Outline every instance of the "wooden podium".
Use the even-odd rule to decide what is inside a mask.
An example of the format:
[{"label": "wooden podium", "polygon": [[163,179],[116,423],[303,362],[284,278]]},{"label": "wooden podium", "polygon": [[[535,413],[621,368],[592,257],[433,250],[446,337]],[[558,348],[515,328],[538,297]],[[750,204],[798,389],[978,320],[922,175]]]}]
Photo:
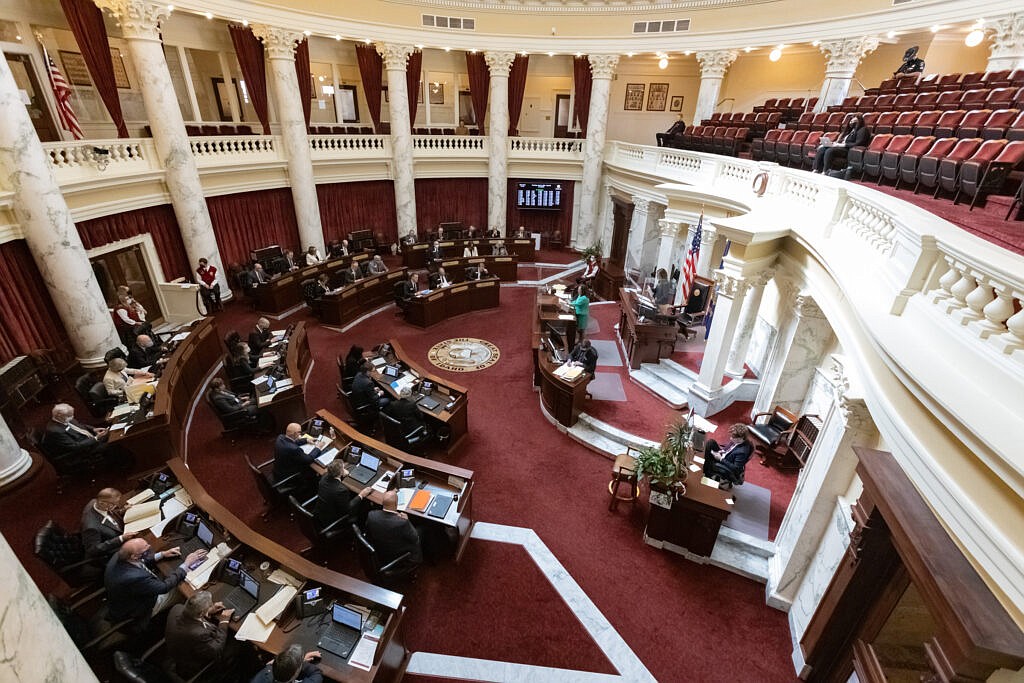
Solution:
[{"label": "wooden podium", "polygon": [[686,482],[686,493],[667,508],[659,505],[652,499],[658,496],[653,493],[644,540],[650,545],[678,552],[677,548],[698,557],[709,557],[714,547],[721,525],[729,516],[732,506],[725,501],[732,496],[724,491],[700,483],[700,473],[691,473]]}]

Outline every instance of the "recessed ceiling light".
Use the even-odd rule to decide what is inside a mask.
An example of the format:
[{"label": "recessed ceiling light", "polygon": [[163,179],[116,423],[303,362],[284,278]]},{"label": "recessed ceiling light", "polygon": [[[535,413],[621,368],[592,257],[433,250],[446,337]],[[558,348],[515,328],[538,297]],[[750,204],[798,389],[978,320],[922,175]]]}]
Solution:
[{"label": "recessed ceiling light", "polygon": [[550,51],[546,54],[550,57],[552,57],[556,54],[552,51]]},{"label": "recessed ceiling light", "polygon": [[445,47],[443,48],[445,52],[450,52],[451,50],[451,48],[449,47]]},{"label": "recessed ceiling light", "polygon": [[304,30],[303,33],[306,37],[311,36],[311,31],[309,30]]},{"label": "recessed ceiling light", "polygon": [[659,59],[658,64],[659,69],[663,70],[667,68],[668,64],[669,63],[668,58],[663,56]]},{"label": "recessed ceiling light", "polygon": [[520,55],[524,56],[528,56],[529,55],[528,51],[522,51],[521,50]]},{"label": "recessed ceiling light", "polygon": [[336,41],[340,41],[342,38],[341,36],[336,34],[334,37],[334,38]]},{"label": "recessed ceiling light", "polygon": [[416,49],[422,50],[424,47],[424,45],[422,44],[417,44],[415,45]]},{"label": "recessed ceiling light", "polygon": [[325,79],[326,78],[322,75],[318,77],[318,80],[321,82],[323,82]]},{"label": "recessed ceiling light", "polygon": [[167,5],[167,9],[169,12],[173,12],[175,8],[176,7],[172,4],[168,4],[170,5]]},{"label": "recessed ceiling light", "polygon": [[984,31],[979,28],[976,28],[969,33],[968,33],[965,39],[965,44],[969,47],[974,47],[980,44],[984,38]]},{"label": "recessed ceiling light", "polygon": [[941,27],[942,26],[937,25],[933,25],[930,30],[934,33],[938,33],[940,31]]},{"label": "recessed ceiling light", "polygon": [[744,52],[749,53],[755,48],[751,47],[748,47],[750,46],[744,48]]},{"label": "recessed ceiling light", "polygon": [[887,38],[891,40],[892,39],[896,37],[896,35],[897,35],[895,31],[890,30],[887,34]]},{"label": "recessed ceiling light", "polygon": [[628,52],[627,55],[627,57],[632,58],[634,55],[634,53],[632,52]]},{"label": "recessed ceiling light", "polygon": [[775,62],[779,61],[782,55],[782,51],[781,47],[776,47],[769,53],[769,57],[770,61]]},{"label": "recessed ceiling light", "polygon": [[243,26],[248,26],[249,24],[248,20],[247,19],[243,19],[241,22]]},{"label": "recessed ceiling light", "polygon": [[578,58],[583,56],[581,52],[577,52],[576,54],[575,52],[575,57],[577,57]]},{"label": "recessed ceiling light", "polygon": [[820,40],[816,40],[811,43],[813,47],[818,47],[820,44]]},{"label": "recessed ceiling light", "polygon": [[692,52],[691,50],[687,50],[683,52],[684,56],[689,56],[693,53]]},{"label": "recessed ceiling light", "polygon": [[211,20],[212,20],[214,15],[210,12],[206,12],[204,15],[206,19]]},{"label": "recessed ceiling light", "polygon": [[364,44],[369,44],[371,43],[371,39],[367,38],[364,38],[363,40]]}]

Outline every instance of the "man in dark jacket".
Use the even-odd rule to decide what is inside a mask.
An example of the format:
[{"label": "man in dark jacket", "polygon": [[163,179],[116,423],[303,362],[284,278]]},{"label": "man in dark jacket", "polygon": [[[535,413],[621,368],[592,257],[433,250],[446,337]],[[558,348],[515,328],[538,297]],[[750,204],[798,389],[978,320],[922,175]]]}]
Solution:
[{"label": "man in dark jacket", "polygon": [[272,335],[270,329],[270,323],[267,318],[261,317],[257,322],[255,329],[249,333],[248,342],[251,354],[259,355],[268,348],[272,340]]},{"label": "man in dark jacket", "polygon": [[400,392],[398,400],[391,402],[388,406],[383,409],[384,413],[400,422],[403,433],[407,434],[419,427],[425,427],[418,407],[411,399],[412,393],[410,387],[405,387]]},{"label": "man in dark jacket", "polygon": [[125,542],[109,560],[104,575],[110,621],[117,622],[126,619],[132,619],[131,629],[137,633],[145,631],[160,599],[185,580],[187,566],[206,557],[206,549],[197,550],[186,557],[184,562],[166,577],[161,577],[156,563],[162,560],[181,557],[177,547],[150,555],[150,545],[143,538],[134,538]]},{"label": "man in dark jacket", "polygon": [[303,655],[301,645],[293,644],[272,662],[262,669],[252,678],[251,683],[322,683],[323,677],[320,668],[309,660],[320,657],[320,651],[310,651]]},{"label": "man in dark jacket", "polygon": [[127,361],[128,367],[138,369],[147,368],[155,364],[160,360],[164,353],[164,349],[154,343],[153,339],[147,335],[138,335],[135,342],[128,347]]},{"label": "man in dark jacket", "polygon": [[387,491],[383,498],[383,509],[373,510],[368,514],[366,522],[366,532],[368,539],[375,549],[382,563],[386,564],[407,552],[411,553],[407,561],[417,565],[422,563],[423,558],[419,534],[410,522],[406,513],[397,511],[397,491]]},{"label": "man in dark jacket", "polygon": [[341,518],[358,512],[363,500],[369,496],[372,488],[366,487],[356,495],[344,485],[343,480],[348,474],[341,459],[336,459],[329,464],[326,472],[321,478],[318,485],[318,493],[313,515],[320,527],[326,527]]},{"label": "man in dark jacket", "polygon": [[123,542],[133,538],[136,534],[124,532],[122,519],[117,510],[122,497],[121,492],[113,488],[104,488],[84,508],[81,520],[81,534],[83,546],[86,556],[105,564],[109,557],[120,548]]},{"label": "man in dark jacket", "polygon": [[183,679],[190,679],[212,662],[223,660],[228,642],[228,629],[234,609],[225,609],[222,603],[214,602],[209,591],[201,590],[196,592],[183,604],[174,605],[169,612],[165,632],[167,655],[174,663],[176,675]]},{"label": "man in dark jacket", "polygon": [[703,470],[704,476],[722,481],[730,488],[741,479],[745,469],[745,465],[752,455],[753,447],[748,438],[748,428],[746,424],[736,423],[729,428],[730,441],[726,446],[721,447],[715,439],[707,439],[705,443],[705,460]]},{"label": "man in dark jacket", "polygon": [[285,434],[279,435],[276,439],[274,449],[274,463],[273,474],[275,482],[279,482],[297,473],[313,475],[309,465],[321,454],[321,450],[314,445],[308,452],[301,447],[310,443],[302,434],[301,426],[297,423],[291,423],[287,425]]},{"label": "man in dark jacket", "polygon": [[598,353],[592,346],[589,339],[584,339],[574,347],[570,354],[569,360],[574,363],[583,367],[584,371],[590,374],[594,374],[598,358]]},{"label": "man in dark jacket", "polygon": [[373,366],[370,361],[363,361],[358,372],[352,380],[351,401],[354,409],[360,409],[368,405],[372,406],[380,410],[388,405],[389,399],[383,396],[383,391],[378,388],[369,374]]}]

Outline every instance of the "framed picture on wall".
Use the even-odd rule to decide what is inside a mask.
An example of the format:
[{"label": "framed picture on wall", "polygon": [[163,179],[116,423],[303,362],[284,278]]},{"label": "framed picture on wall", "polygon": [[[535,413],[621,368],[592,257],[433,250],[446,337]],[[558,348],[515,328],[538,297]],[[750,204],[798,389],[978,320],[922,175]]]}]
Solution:
[{"label": "framed picture on wall", "polygon": [[118,89],[131,89],[131,84],[127,74],[122,55],[118,48],[110,48],[111,57],[113,68],[113,73],[115,80],[115,84]]},{"label": "framed picture on wall", "polygon": [[[215,100],[218,109],[219,121],[232,122],[230,98],[230,93],[222,77],[214,77],[211,79],[214,89]],[[242,101],[237,79],[231,79],[235,90],[236,101],[241,103]],[[240,120],[244,120],[244,111],[240,110],[239,115]]]},{"label": "framed picture on wall", "polygon": [[670,106],[669,108],[671,112],[681,112],[684,100],[684,96],[672,96],[670,102]]},{"label": "framed picture on wall", "polygon": [[628,83],[626,86],[624,108],[625,111],[642,111],[645,91],[645,84],[641,83]]},{"label": "framed picture on wall", "polygon": [[342,118],[342,122],[347,123],[359,123],[359,115],[357,89],[355,85],[340,85],[337,94],[339,101]]},{"label": "framed picture on wall", "polygon": [[59,50],[60,58],[64,68],[64,75],[68,82],[77,86],[91,86],[92,82],[84,59],[80,53],[63,50]]},{"label": "framed picture on wall", "polygon": [[650,83],[646,110],[651,111],[665,111],[668,98],[669,84],[665,83]]},{"label": "framed picture on wall", "polygon": [[431,105],[444,105],[445,101],[444,88],[444,83],[433,82],[432,83],[428,83],[429,101]]}]

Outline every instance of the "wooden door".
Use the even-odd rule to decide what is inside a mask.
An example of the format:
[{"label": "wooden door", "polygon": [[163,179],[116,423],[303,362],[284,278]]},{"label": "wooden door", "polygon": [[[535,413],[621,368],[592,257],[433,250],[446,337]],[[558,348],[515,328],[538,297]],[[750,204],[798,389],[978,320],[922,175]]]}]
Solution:
[{"label": "wooden door", "polygon": [[121,285],[129,286],[133,296],[147,310],[147,320],[152,323],[162,318],[153,277],[150,273],[143,257],[141,245],[136,244],[130,247],[92,257],[90,261],[107,303],[112,308],[117,304],[117,287]]},{"label": "wooden door", "polygon": [[613,231],[609,255],[609,262],[622,268],[624,268],[629,232],[633,210],[632,204],[613,197]]},{"label": "wooden door", "polygon": [[568,94],[556,94],[553,137],[558,138],[563,138],[570,137],[568,131],[571,118],[570,97]]}]

